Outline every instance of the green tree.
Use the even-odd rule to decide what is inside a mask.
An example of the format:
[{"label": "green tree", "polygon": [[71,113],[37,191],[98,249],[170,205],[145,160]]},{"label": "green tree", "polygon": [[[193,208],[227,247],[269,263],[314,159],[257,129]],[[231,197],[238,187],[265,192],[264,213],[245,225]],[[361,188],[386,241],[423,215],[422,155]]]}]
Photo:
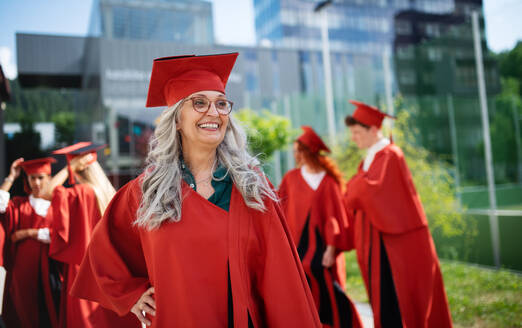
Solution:
[{"label": "green tree", "polygon": [[517,166],[518,162],[517,153],[517,142],[516,138],[521,141],[521,135],[516,136],[515,120],[522,118],[521,110],[522,108],[519,93],[519,82],[513,78],[501,78],[502,86],[502,92],[495,97],[495,110],[492,116],[490,129],[495,169],[495,180],[500,183],[505,182],[509,182],[522,181],[518,174]]},{"label": "green tree", "polygon": [[500,71],[502,91],[495,98],[494,112],[490,112],[491,123],[490,130],[492,143],[494,164],[495,168],[495,180],[499,183],[522,181],[522,177],[518,169],[517,146],[517,141],[522,140],[522,136],[516,134],[515,121],[516,119],[520,125],[522,116],[522,41],[519,41],[513,49],[502,52],[496,55]]},{"label": "green tree", "polygon": [[52,116],[51,120],[55,125],[55,135],[57,143],[66,144],[71,144],[74,142],[75,122],[75,116],[73,112],[60,112]]},{"label": "green tree", "polygon": [[250,149],[253,154],[260,157],[264,161],[270,160],[275,151],[282,149],[291,142],[291,138],[295,136],[295,132],[291,128],[290,120],[282,116],[277,115],[265,110],[258,112],[251,109],[243,109],[234,114],[234,117],[241,122],[246,131]]},{"label": "green tree", "polygon": [[5,114],[5,122],[19,122],[25,117],[30,117],[35,122],[49,122],[54,115],[63,112],[73,112],[75,104],[75,94],[79,91],[75,90],[63,90],[47,88],[22,88],[17,79],[10,80],[11,92],[11,101],[7,103]]},{"label": "green tree", "polygon": [[[500,73],[502,77],[507,78],[513,78],[517,80],[519,85],[522,85],[522,41],[519,41],[513,49],[506,51],[500,53],[496,55],[499,65]],[[522,89],[519,90],[519,95],[522,95]]]}]

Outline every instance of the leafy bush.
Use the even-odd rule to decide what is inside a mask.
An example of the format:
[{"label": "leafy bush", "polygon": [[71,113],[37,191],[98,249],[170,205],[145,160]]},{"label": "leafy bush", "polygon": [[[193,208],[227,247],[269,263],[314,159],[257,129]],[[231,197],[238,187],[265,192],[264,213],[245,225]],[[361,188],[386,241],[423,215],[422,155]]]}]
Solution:
[{"label": "leafy bush", "polygon": [[75,126],[75,116],[73,112],[60,112],[53,115],[51,120],[55,124],[55,128],[56,142],[62,144],[72,144],[74,140]]},{"label": "leafy bush", "polygon": [[251,152],[255,155],[260,157],[264,161],[270,160],[275,151],[282,149],[291,141],[295,134],[291,128],[290,120],[282,116],[277,115],[265,110],[259,112],[249,109],[243,109],[233,115],[240,122],[246,131]]}]

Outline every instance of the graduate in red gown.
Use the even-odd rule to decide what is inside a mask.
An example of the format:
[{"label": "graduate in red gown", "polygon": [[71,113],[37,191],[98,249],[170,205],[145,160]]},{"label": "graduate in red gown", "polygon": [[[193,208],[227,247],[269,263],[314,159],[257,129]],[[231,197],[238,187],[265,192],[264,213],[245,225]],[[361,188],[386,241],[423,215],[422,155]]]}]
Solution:
[{"label": "graduate in red gown", "polygon": [[294,144],[294,154],[297,168],[289,171],[284,177],[279,188],[279,194],[287,222],[304,268],[323,327],[363,327],[355,306],[345,292],[345,260],[340,248],[343,244],[339,239],[343,237],[340,233],[348,223],[343,203],[341,188],[344,184],[341,173],[334,162],[321,152],[331,152],[311,127],[303,126],[303,133]]},{"label": "graduate in red gown", "polygon": [[161,116],[151,143],[144,173],[118,191],[108,207],[102,220],[96,228],[73,289],[75,295],[98,302],[122,315],[133,312],[144,324],[159,327],[320,327],[313,301],[296,251],[288,231],[273,188],[260,170],[258,161],[248,154],[245,133],[229,115],[232,109],[232,102],[225,97],[225,86],[236,59],[237,53],[218,55],[169,57],[154,60],[147,102],[147,107],[168,106]]},{"label": "graduate in red gown", "polygon": [[[7,279],[5,288],[3,317],[7,327],[25,327],[29,328],[38,327],[58,327],[57,310],[60,293],[60,264],[53,261],[48,257],[50,238],[51,214],[49,208],[51,203],[42,197],[51,177],[51,163],[56,161],[52,158],[45,158],[25,161],[21,158],[13,162],[8,176],[0,187],[0,218],[5,237],[5,242],[3,250],[4,260],[4,265],[7,271]],[[14,181],[20,174],[21,169],[25,171],[24,186],[29,196],[10,198],[9,190]]]},{"label": "graduate in red gown", "polygon": [[425,214],[403,154],[400,148],[388,139],[384,138],[380,130],[385,114],[373,107],[356,101],[351,101],[356,107],[354,114],[345,119],[351,134],[351,138],[359,148],[367,150],[367,155],[360,165],[358,171],[348,183],[345,198],[348,215],[353,215],[355,221],[354,240],[361,272],[364,279],[373,311],[375,327],[431,327],[436,328],[451,327],[452,323],[436,251],[429,231]]},{"label": "graduate in red gown", "polygon": [[[97,160],[97,155],[96,151],[103,147],[87,142],[81,142],[53,152],[55,154],[64,154],[67,159],[67,166],[55,175],[50,183],[50,187],[53,191],[51,206],[52,216],[51,243],[49,254],[52,258],[64,263],[64,278],[60,309],[60,327],[97,327],[124,327],[137,323],[136,319],[131,316],[121,318],[111,311],[102,308],[99,304],[70,295],[71,286],[78,272],[80,264],[84,256],[93,231],[115,192],[114,188],[106,176]],[[66,187],[61,186],[68,177],[72,187]]]}]

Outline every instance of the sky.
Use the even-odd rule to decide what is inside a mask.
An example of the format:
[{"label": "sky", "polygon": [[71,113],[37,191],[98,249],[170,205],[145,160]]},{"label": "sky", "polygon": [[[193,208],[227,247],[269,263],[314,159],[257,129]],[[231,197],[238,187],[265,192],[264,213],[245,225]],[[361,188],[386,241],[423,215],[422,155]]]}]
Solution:
[{"label": "sky", "polygon": [[[16,77],[16,57],[15,32],[22,32],[81,36],[86,35],[89,23],[92,0],[0,0],[0,21],[2,25],[0,32],[0,62],[7,77],[12,78]],[[255,45],[255,37],[253,0],[209,0],[213,3],[214,27],[215,39],[217,43],[237,45]],[[489,46],[493,51],[497,52],[513,48],[517,41],[522,39],[522,0],[484,0],[484,7],[486,18],[486,30]]]}]

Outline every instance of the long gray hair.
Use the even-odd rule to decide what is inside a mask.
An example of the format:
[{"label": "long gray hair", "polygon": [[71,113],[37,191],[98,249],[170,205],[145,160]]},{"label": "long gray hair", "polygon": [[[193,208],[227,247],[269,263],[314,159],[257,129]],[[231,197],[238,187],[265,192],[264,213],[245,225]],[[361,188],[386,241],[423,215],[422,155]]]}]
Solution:
[{"label": "long gray hair", "polygon": [[[150,230],[157,228],[165,221],[179,222],[181,218],[183,197],[182,192],[182,172],[180,168],[180,157],[182,153],[181,138],[176,126],[180,116],[183,99],[160,114],[159,121],[149,145],[149,151],[141,187],[142,191],[142,198],[134,224]],[[277,200],[277,196],[262,173],[256,169],[259,165],[259,161],[248,153],[246,135],[242,128],[230,117],[224,139],[217,149],[217,161],[227,169],[236,187],[241,194],[247,206],[256,210],[265,211],[264,198],[267,197],[273,200]]]}]

